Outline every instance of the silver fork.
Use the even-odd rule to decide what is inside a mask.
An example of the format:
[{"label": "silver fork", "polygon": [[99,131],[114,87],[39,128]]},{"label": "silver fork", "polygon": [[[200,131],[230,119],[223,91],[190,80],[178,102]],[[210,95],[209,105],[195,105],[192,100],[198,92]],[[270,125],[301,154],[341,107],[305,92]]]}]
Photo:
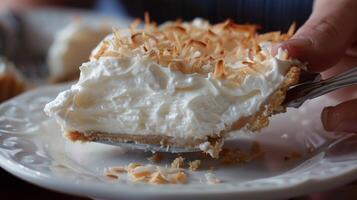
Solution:
[{"label": "silver fork", "polygon": [[[316,98],[325,94],[341,88],[357,84],[357,66],[335,76],[325,80],[321,80],[320,74],[310,74],[311,77],[310,80],[306,80],[303,82],[293,86],[287,91],[286,97],[284,103],[285,107],[291,107],[298,108],[306,101],[311,99]],[[300,78],[304,79],[304,73]]]},{"label": "silver fork", "polygon": [[[317,73],[302,72],[299,83],[295,85],[288,89],[287,93],[286,98],[283,104],[288,107],[292,107],[297,108],[301,106],[305,101],[318,97],[343,87],[349,86],[357,84],[357,66],[343,73],[337,75],[331,78],[325,80],[321,80],[321,75]],[[118,146],[130,147],[130,148],[146,150],[156,152],[168,152],[175,153],[196,152],[201,150],[198,148],[187,148],[167,147],[163,147],[159,145],[153,145],[141,144],[133,142],[120,143],[108,140],[103,139],[94,141],[94,142]]]}]

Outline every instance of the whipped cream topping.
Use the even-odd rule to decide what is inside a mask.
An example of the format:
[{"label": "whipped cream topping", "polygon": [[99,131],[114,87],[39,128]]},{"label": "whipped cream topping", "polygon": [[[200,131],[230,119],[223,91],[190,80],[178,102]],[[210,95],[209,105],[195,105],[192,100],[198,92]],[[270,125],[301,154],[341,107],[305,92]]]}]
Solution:
[{"label": "whipped cream topping", "polygon": [[[266,42],[261,44],[262,52],[267,58],[264,62],[264,72],[247,74],[239,87],[224,79],[214,79],[211,72],[207,76],[195,73],[185,74],[179,71],[173,71],[168,68],[142,56],[102,57],[86,62],[80,67],[81,73],[79,81],[68,90],[60,93],[56,99],[46,105],[45,112],[58,121],[64,131],[95,132],[103,132],[117,134],[152,135],[162,135],[183,138],[201,138],[220,133],[241,117],[253,115],[265,101],[279,86],[284,81],[284,76],[294,62],[285,59],[285,52],[279,49],[279,53],[273,57],[270,53],[271,44]],[[238,59],[228,67],[237,68],[243,67],[242,60]]]},{"label": "whipped cream topping", "polygon": [[50,75],[53,77],[61,77],[69,75],[73,75],[75,73],[79,73],[79,67],[83,62],[87,61],[91,51],[103,38],[111,32],[111,27],[107,26],[95,26],[77,19],[66,26],[60,31],[55,35],[54,40],[49,50],[47,61],[48,62]]}]

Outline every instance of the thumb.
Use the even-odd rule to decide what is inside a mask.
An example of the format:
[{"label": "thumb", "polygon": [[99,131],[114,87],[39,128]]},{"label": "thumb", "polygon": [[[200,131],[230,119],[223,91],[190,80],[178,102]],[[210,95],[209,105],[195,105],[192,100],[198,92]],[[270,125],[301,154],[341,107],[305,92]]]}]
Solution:
[{"label": "thumb", "polygon": [[357,99],[347,101],[338,105],[334,107],[326,107],[322,112],[321,118],[324,128],[328,131],[339,131],[357,133]]},{"label": "thumb", "polygon": [[[291,39],[275,46],[274,51],[280,48],[287,50],[290,56],[292,57],[308,63],[308,70],[318,72],[324,71],[338,62],[340,58],[344,55],[345,51],[349,45],[351,39],[356,26],[355,20],[357,16],[356,11],[350,9],[351,5],[343,2],[350,2],[350,1],[323,1],[325,3],[318,3],[322,1],[317,1],[312,14],[308,20],[297,32]],[[330,5],[335,4],[338,2],[338,5]],[[356,8],[357,4],[353,7]]]}]

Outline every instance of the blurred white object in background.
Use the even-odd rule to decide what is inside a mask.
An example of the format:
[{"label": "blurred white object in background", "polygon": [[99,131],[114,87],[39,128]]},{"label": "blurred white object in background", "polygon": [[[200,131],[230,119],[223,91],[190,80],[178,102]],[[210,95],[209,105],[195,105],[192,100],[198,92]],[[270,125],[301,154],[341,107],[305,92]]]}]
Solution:
[{"label": "blurred white object in background", "polygon": [[102,25],[95,25],[87,23],[78,19],[74,19],[73,21],[57,33],[55,35],[54,40],[48,52],[47,61],[49,67],[49,71],[50,79],[54,82],[60,82],[77,79],[79,75],[79,66],[84,62],[88,60],[90,53],[103,38],[111,32],[112,27],[104,21]]}]

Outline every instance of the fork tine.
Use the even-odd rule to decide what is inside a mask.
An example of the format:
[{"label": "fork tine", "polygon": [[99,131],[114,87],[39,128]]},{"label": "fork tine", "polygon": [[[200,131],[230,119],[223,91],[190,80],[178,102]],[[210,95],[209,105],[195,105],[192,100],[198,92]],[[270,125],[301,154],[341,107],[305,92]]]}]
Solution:
[{"label": "fork tine", "polygon": [[345,72],[325,80],[320,80],[304,83],[299,84],[290,88],[287,92],[286,97],[283,103],[284,106],[298,108],[307,100],[315,98],[340,88],[357,84],[357,66]]}]

